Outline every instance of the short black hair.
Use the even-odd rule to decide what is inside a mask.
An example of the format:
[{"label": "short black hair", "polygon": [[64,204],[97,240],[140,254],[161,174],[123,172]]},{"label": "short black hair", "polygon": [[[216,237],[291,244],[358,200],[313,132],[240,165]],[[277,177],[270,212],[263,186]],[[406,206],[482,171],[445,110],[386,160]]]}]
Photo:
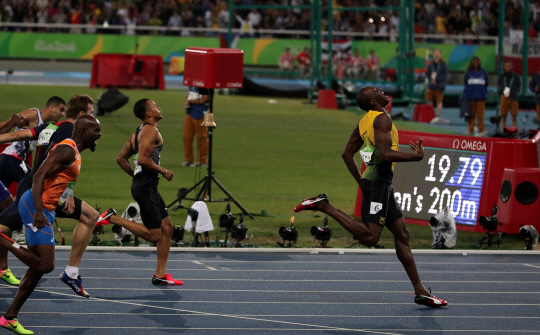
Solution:
[{"label": "short black hair", "polygon": [[65,100],[57,96],[51,96],[53,97],[49,98],[47,102],[45,107],[49,107],[53,105],[56,107],[57,107],[62,104],[65,105],[67,105],[66,104]]},{"label": "short black hair", "polygon": [[362,90],[361,90],[357,96],[356,100],[359,108],[367,112],[367,111],[371,110],[371,105],[370,101],[372,100],[372,97],[366,92]]},{"label": "short black hair", "polygon": [[512,63],[513,65],[513,61],[511,59],[507,59],[502,63]]},{"label": "short black hair", "polygon": [[137,101],[134,106],[134,115],[138,118],[142,120],[145,118],[146,113],[147,109],[149,106],[148,101],[151,99],[145,98],[144,98]]},{"label": "short black hair", "polygon": [[478,56],[474,56],[471,60],[469,64],[469,65],[468,69],[473,69],[473,61],[477,59],[480,63],[479,64],[479,69],[482,69],[481,62],[480,58]]}]

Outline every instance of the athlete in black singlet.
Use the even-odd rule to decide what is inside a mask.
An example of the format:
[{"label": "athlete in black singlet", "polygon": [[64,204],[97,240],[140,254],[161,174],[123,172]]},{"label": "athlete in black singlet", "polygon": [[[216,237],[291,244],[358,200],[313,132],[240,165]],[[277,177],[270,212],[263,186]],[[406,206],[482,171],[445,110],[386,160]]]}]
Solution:
[{"label": "athlete in black singlet", "polygon": [[[131,190],[132,196],[139,205],[143,225],[119,217],[112,208],[101,215],[97,225],[117,224],[148,241],[157,244],[157,267],[152,279],[152,284],[183,285],[182,281],[176,280],[169,274],[165,272],[166,263],[168,258],[173,227],[164,202],[157,189],[160,174],[170,182],[173,177],[172,171],[164,169],[159,165],[160,155],[163,145],[163,139],[156,126],[162,115],[161,110],[156,106],[155,102],[148,99],[141,99],[134,105],[134,113],[143,123],[130,137],[117,158],[117,162],[124,171],[133,178]],[[128,161],[133,156],[134,166]]]}]

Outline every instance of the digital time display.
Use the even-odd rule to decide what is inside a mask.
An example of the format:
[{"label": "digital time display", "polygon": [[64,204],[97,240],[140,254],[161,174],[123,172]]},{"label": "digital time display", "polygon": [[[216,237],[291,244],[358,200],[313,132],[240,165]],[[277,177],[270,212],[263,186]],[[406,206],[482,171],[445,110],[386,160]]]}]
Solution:
[{"label": "digital time display", "polygon": [[[470,151],[424,147],[424,159],[416,163],[396,163],[393,180],[396,201],[405,217],[429,221],[431,217],[446,207],[450,209],[456,223],[475,226],[477,222],[480,199],[485,173],[487,152]],[[411,152],[409,145],[400,145],[400,151]]]}]

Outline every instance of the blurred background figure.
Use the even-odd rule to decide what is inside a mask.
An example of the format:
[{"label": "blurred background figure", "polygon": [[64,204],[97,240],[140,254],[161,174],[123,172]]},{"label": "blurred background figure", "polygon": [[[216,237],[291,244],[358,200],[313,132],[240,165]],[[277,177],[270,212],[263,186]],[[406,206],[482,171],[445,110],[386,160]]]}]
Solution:
[{"label": "blurred background figure", "polygon": [[365,62],[364,72],[366,77],[372,79],[378,79],[380,74],[380,60],[378,56],[376,55],[374,50],[370,50],[370,54],[366,57]]},{"label": "blurred background figure", "polygon": [[311,58],[310,49],[306,46],[303,51],[299,53],[296,57],[297,62],[298,60],[298,65],[300,73],[300,76],[303,78],[309,77],[311,70],[310,68],[311,64]]},{"label": "blurred background figure", "polygon": [[292,71],[294,68],[295,57],[290,53],[290,48],[286,47],[284,52],[280,57],[279,62],[279,66],[280,70],[287,71]]},{"label": "blurred background figure", "polygon": [[518,96],[521,86],[521,80],[518,74],[513,71],[513,62],[507,59],[504,63],[504,72],[498,77],[498,88],[500,95],[500,101],[501,131],[506,127],[506,121],[509,110],[510,111],[511,117],[511,127],[517,127],[517,117],[519,109]]},{"label": "blurred background figure", "polygon": [[486,136],[484,124],[484,119],[485,107],[488,94],[488,74],[486,70],[482,69],[480,59],[477,57],[473,57],[464,78],[464,85],[463,98],[468,99],[470,103],[471,113],[468,123],[468,134],[473,135],[474,128],[476,119],[478,124],[478,131],[477,136]]}]

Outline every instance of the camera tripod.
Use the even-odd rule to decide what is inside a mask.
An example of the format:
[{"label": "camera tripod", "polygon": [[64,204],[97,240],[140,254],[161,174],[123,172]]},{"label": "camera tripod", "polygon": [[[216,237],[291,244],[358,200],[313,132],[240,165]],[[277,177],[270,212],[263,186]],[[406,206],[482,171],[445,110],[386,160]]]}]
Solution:
[{"label": "camera tripod", "polygon": [[[204,177],[193,186],[184,192],[179,192],[177,199],[167,206],[167,208],[171,208],[177,201],[179,206],[182,199],[209,202],[227,202],[232,201],[235,205],[241,209],[244,214],[248,215],[251,219],[255,220],[254,216],[244,208],[222,184],[216,179],[212,170],[212,153],[213,145],[212,147],[213,131],[216,125],[213,121],[213,117],[212,115],[211,125],[208,125],[208,137],[209,145],[207,175]],[[211,186],[213,181],[227,196],[229,198],[217,199],[212,199]],[[209,110],[208,114],[213,114],[213,109],[214,89],[209,89]],[[195,198],[187,198],[186,196],[202,185],[202,187],[198,192]],[[205,115],[205,124],[207,119]]]}]

